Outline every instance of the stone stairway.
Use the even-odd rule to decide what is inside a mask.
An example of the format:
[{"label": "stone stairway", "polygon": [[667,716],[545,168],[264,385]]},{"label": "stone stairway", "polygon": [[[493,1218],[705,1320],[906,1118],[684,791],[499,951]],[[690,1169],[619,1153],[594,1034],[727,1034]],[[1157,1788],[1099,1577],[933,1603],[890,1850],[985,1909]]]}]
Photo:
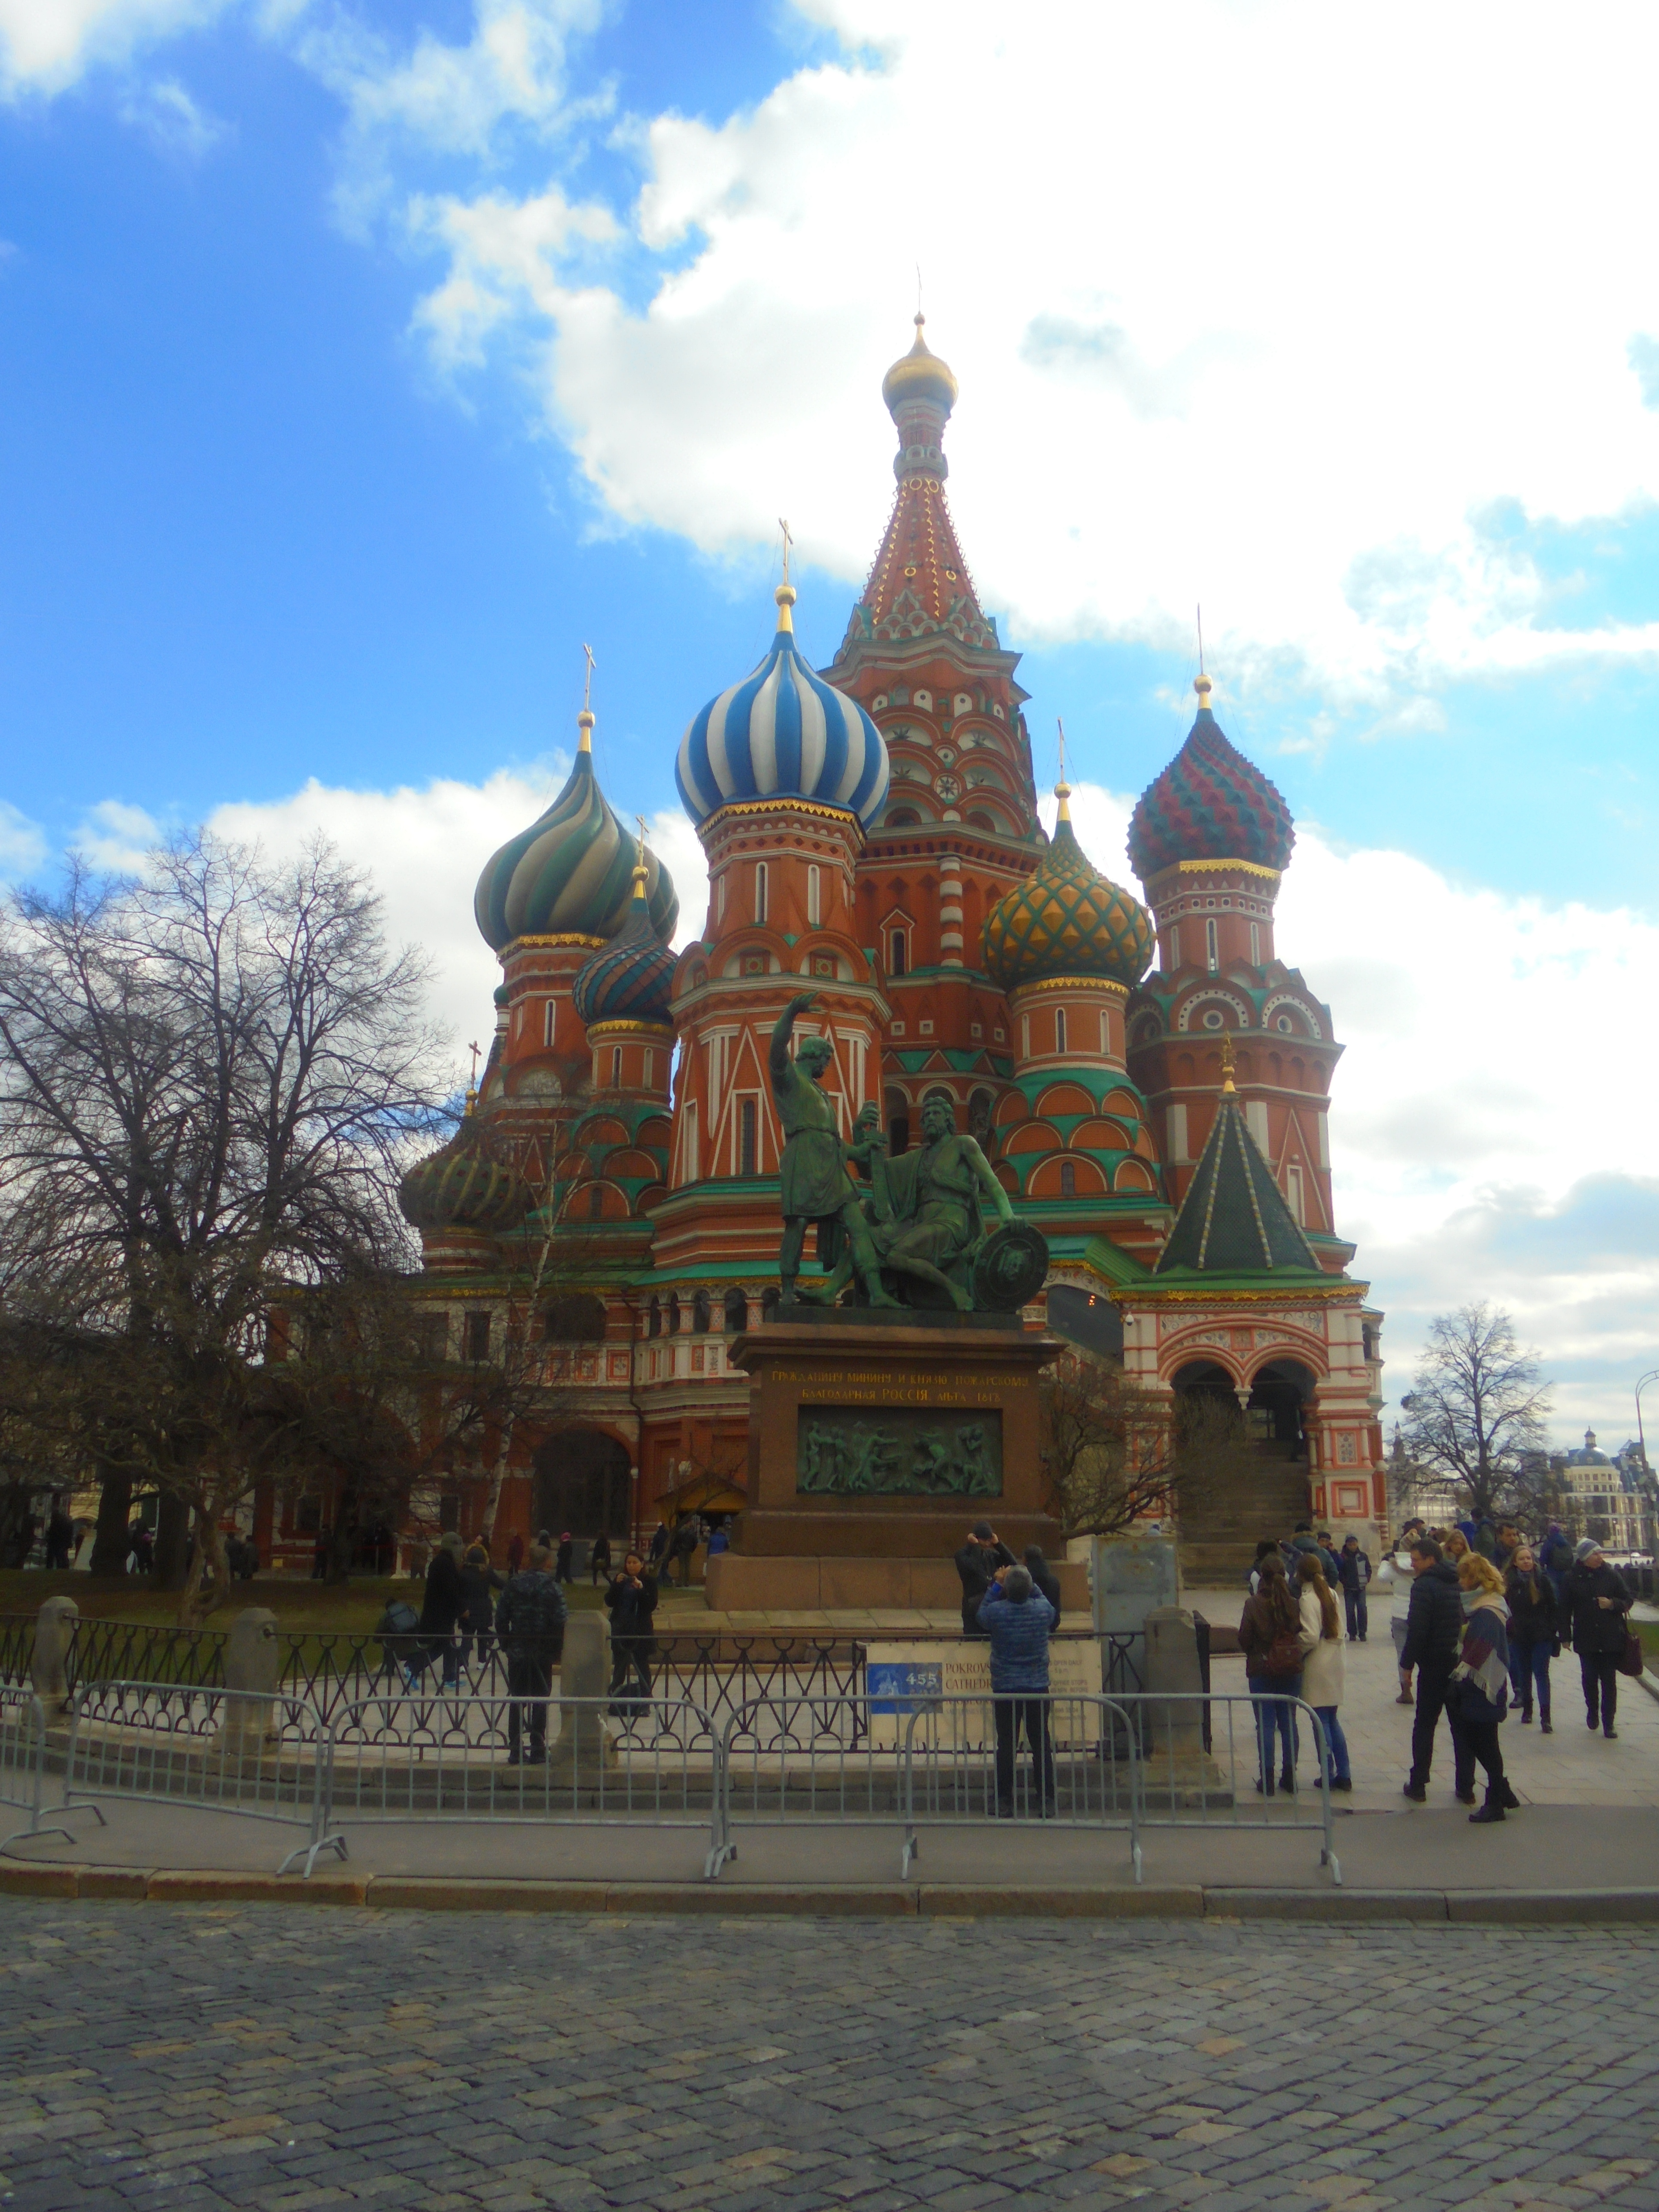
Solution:
[{"label": "stone stairway", "polygon": [[1208,1494],[1180,1516],[1178,1530],[1181,1571],[1187,1583],[1218,1588],[1241,1586],[1260,1538],[1289,1536],[1297,1522],[1309,1517],[1309,1483],[1306,1461],[1265,1454],[1236,1474],[1222,1492]]}]

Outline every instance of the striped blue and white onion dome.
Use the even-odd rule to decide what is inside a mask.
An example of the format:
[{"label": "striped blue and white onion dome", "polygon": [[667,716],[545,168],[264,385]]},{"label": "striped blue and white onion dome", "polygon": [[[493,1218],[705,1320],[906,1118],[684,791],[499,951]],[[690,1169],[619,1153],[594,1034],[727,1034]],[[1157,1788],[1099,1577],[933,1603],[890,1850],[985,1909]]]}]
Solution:
[{"label": "striped blue and white onion dome", "polygon": [[866,827],[878,816],[887,796],[890,769],[884,742],[874,722],[860,706],[818,677],[797,652],[790,610],[797,594],[787,582],[778,588],[779,626],[769,653],[747,678],[726,690],[694,717],[683,738],[677,761],[677,780],[684,805],[698,824],[727,803],[796,796],[854,813]]}]

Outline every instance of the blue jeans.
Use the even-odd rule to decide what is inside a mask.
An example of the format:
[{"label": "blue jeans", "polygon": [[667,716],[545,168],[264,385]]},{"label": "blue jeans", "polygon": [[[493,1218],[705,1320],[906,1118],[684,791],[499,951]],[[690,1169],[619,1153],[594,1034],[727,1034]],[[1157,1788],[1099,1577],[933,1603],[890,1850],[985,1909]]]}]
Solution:
[{"label": "blue jeans", "polygon": [[1552,1656],[1550,1644],[1542,1641],[1528,1644],[1512,1640],[1510,1646],[1510,1668],[1513,1694],[1523,1711],[1531,1711],[1534,1700],[1534,1690],[1540,1718],[1549,1718],[1551,1711],[1550,1662]]},{"label": "blue jeans", "polygon": [[1253,1698],[1261,1700],[1255,1705],[1261,1777],[1264,1785],[1274,1778],[1273,1746],[1276,1733],[1283,1737],[1283,1756],[1279,1771],[1293,1776],[1296,1764],[1297,1743],[1294,1705],[1290,1701],[1300,1697],[1302,1680],[1300,1676],[1247,1677],[1247,1688]]},{"label": "blue jeans", "polygon": [[1350,1640],[1366,1640],[1368,1630],[1368,1605],[1365,1589],[1349,1589],[1345,1586],[1343,1593],[1346,1615],[1346,1631]]},{"label": "blue jeans", "polygon": [[1345,1783],[1351,1779],[1349,1753],[1335,1707],[1314,1709],[1320,1721],[1323,1723],[1330,1762],[1330,1779]]}]

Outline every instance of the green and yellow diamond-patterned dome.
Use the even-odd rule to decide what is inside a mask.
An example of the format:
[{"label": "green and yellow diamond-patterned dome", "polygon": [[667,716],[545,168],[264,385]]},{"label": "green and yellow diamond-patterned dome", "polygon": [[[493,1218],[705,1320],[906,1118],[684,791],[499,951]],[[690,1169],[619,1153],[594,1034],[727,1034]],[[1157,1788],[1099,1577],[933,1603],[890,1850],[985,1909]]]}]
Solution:
[{"label": "green and yellow diamond-patterned dome", "polygon": [[1069,815],[1069,786],[1056,786],[1060,817],[1048,850],[1033,874],[994,906],[984,924],[984,967],[1006,991],[1032,982],[1068,977],[1108,980],[1130,988],[1139,981],[1151,963],[1155,939],[1147,912],[1133,896],[1097,872],[1078,843]]}]

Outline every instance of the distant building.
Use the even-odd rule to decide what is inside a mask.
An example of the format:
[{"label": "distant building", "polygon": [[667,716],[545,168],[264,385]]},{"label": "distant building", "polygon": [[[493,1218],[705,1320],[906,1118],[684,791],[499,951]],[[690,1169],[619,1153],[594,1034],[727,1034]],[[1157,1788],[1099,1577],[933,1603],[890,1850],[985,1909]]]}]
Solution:
[{"label": "distant building", "polygon": [[1613,1552],[1654,1553],[1659,1536],[1659,1487],[1638,1443],[1630,1440],[1612,1456],[1598,1449],[1595,1430],[1586,1429],[1583,1446],[1568,1452],[1550,1454],[1551,1486],[1559,1501],[1556,1516],[1576,1534],[1593,1537]]}]

